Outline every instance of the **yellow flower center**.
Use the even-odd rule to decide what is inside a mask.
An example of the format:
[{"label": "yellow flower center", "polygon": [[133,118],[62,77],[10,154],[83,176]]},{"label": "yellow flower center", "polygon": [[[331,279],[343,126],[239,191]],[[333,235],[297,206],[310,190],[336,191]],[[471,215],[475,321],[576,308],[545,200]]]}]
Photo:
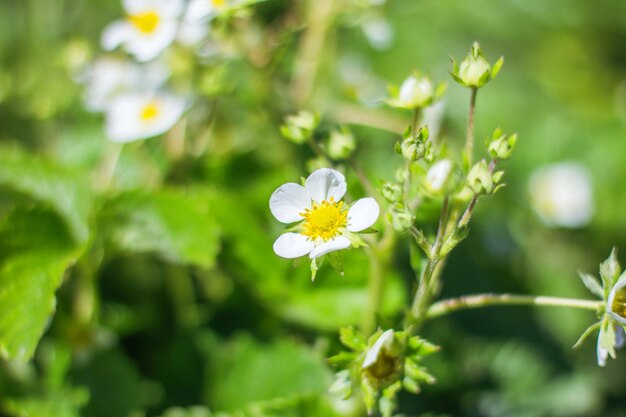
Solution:
[{"label": "yellow flower center", "polygon": [[610,307],[612,312],[620,316],[621,317],[626,318],[626,285],[617,290],[614,297],[612,301],[612,305]]},{"label": "yellow flower center", "polygon": [[128,19],[132,25],[142,33],[147,35],[153,33],[157,28],[160,22],[160,18],[158,14],[154,11],[145,12],[132,15],[128,16]]},{"label": "yellow flower center", "polygon": [[141,109],[140,117],[143,122],[149,122],[156,118],[160,114],[160,110],[157,101],[151,101]]},{"label": "yellow flower center", "polygon": [[212,5],[216,8],[219,9],[225,7],[226,3],[227,0],[211,0]]},{"label": "yellow flower center", "polygon": [[309,237],[313,240],[320,238],[326,241],[331,239],[341,233],[339,229],[346,228],[348,211],[344,208],[342,200],[336,203],[332,197],[329,201],[324,200],[321,204],[314,204],[313,207],[300,214],[304,219],[303,230],[301,234]]}]

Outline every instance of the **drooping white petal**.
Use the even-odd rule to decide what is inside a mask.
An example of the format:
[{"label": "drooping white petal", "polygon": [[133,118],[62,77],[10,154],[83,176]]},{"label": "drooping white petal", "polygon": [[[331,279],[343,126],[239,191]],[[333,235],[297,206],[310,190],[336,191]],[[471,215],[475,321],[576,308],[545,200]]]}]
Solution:
[{"label": "drooping white petal", "polygon": [[276,219],[283,223],[291,223],[302,220],[300,213],[311,206],[311,200],[305,190],[301,185],[294,183],[287,183],[278,188],[271,196],[269,204],[271,212]]},{"label": "drooping white petal", "polygon": [[378,204],[374,198],[369,197],[367,198],[363,198],[355,202],[350,209],[348,213],[348,220],[347,229],[352,232],[358,232],[366,229],[372,226],[378,218],[380,214],[380,209]]},{"label": "drooping white petal", "polygon": [[603,367],[607,364],[606,363],[608,356],[608,350],[603,347],[602,348],[601,341],[603,337],[603,330],[601,326],[599,337],[598,335],[597,351],[596,349],[597,357],[597,362],[599,366]]},{"label": "drooping white petal", "polygon": [[128,39],[132,37],[133,32],[133,28],[128,22],[122,21],[115,21],[106,27],[102,34],[101,40],[101,44],[104,49],[109,51],[115,49],[124,43],[128,41]]},{"label": "drooping white petal", "polygon": [[364,360],[362,364],[362,369],[366,369],[372,365],[377,361],[381,351],[383,347],[387,347],[393,342],[394,336],[394,329],[388,329],[378,338],[372,347],[368,351]]},{"label": "drooping white petal", "polygon": [[626,337],[625,332],[623,327],[615,325],[615,347],[617,348],[623,348],[626,341]]},{"label": "drooping white petal", "polygon": [[335,201],[339,201],[345,194],[347,187],[344,175],[338,171],[328,168],[322,168],[313,172],[307,179],[305,185],[306,191],[314,202],[320,203],[325,200],[328,201],[332,197]]},{"label": "drooping white petal", "polygon": [[322,243],[316,246],[311,252],[309,256],[313,259],[326,254],[330,252],[343,249],[348,248],[351,244],[350,240],[343,236],[338,236],[331,240]]},{"label": "drooping white petal", "polygon": [[426,180],[428,185],[431,190],[437,192],[441,191],[446,184],[449,178],[452,171],[453,166],[452,162],[448,159],[444,159],[439,161],[432,166],[427,173]]},{"label": "drooping white petal", "polygon": [[304,235],[296,233],[285,233],[277,238],[273,246],[273,250],[278,256],[289,259],[301,257],[312,251],[315,245]]}]

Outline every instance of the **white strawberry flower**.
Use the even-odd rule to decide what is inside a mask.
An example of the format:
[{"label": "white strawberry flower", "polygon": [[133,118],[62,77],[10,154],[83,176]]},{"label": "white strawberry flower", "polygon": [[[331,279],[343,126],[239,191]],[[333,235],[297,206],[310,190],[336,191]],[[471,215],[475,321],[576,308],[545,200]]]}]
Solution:
[{"label": "white strawberry flower", "polygon": [[143,66],[138,65],[130,61],[111,57],[101,57],[91,64],[81,76],[80,81],[86,83],[85,100],[87,108],[91,111],[97,112],[104,111],[115,97],[126,92],[145,89],[153,90],[162,86],[169,76],[169,72],[165,65],[158,60]]},{"label": "white strawberry flower", "polygon": [[186,99],[167,93],[129,93],[117,97],[111,103],[106,114],[106,128],[109,139],[115,142],[124,143],[152,137],[164,133],[172,128],[184,113],[186,106]]},{"label": "white strawberry flower", "polygon": [[278,221],[288,224],[298,222],[294,232],[287,232],[278,237],[273,246],[274,252],[284,258],[297,258],[308,254],[311,260],[331,252],[348,248],[355,239],[355,235],[371,227],[379,217],[380,209],[375,199],[370,197],[358,200],[348,208],[341,200],[347,189],[345,178],[340,172],[327,168],[322,168],[313,172],[306,180],[304,186],[294,183],[288,183],[281,186],[271,195],[269,204],[271,212]]},{"label": "white strawberry flower", "polygon": [[178,30],[179,24],[178,20],[183,11],[184,5],[183,0],[123,0],[123,6],[127,15],[126,19],[111,23],[105,30],[102,37],[102,45],[107,50],[112,50],[121,46],[136,59],[141,62],[149,61],[157,57],[175,40]]}]

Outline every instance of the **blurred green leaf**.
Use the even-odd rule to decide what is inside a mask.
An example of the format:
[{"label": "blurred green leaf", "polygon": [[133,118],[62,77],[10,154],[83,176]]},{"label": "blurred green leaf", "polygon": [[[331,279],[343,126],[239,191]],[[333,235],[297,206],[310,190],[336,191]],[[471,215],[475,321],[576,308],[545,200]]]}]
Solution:
[{"label": "blurred green leaf", "polygon": [[213,415],[207,407],[197,406],[184,409],[179,407],[172,408],[167,410],[163,413],[161,417],[212,417]]},{"label": "blurred green leaf", "polygon": [[4,405],[6,409],[11,417],[81,417],[80,409],[87,401],[89,397],[88,393],[82,389],[71,390],[67,389],[66,390],[54,391],[40,397],[32,397],[6,400]]},{"label": "blurred green leaf", "polygon": [[20,149],[16,147],[1,147],[0,152],[0,186],[7,188],[25,195],[53,208],[63,219],[68,225],[72,235],[78,242],[85,242],[89,237],[89,219],[93,200],[88,183],[83,175],[67,171],[62,168]]},{"label": "blurred green leaf", "polygon": [[218,371],[211,380],[216,382],[209,387],[209,402],[214,410],[230,411],[244,409],[248,406],[270,401],[276,406],[278,400],[283,400],[285,407],[289,408],[301,398],[326,392],[330,384],[331,376],[322,358],[305,347],[288,340],[283,340],[267,345],[261,345],[246,337],[240,337],[224,348],[221,352]]},{"label": "blurred green leaf", "polygon": [[153,192],[143,191],[126,192],[111,198],[105,204],[100,218],[101,228],[114,248],[126,252],[153,252],[170,261],[195,264],[208,268],[213,266],[220,247],[220,228],[213,215],[210,196],[200,190],[189,192],[168,189]]},{"label": "blurred green leaf", "polygon": [[55,213],[48,210],[35,208],[28,210],[14,209],[0,224],[0,312],[0,355],[5,358],[25,360],[30,359],[55,307],[55,292],[61,283],[65,271],[78,257],[82,248],[75,245],[66,228]]}]

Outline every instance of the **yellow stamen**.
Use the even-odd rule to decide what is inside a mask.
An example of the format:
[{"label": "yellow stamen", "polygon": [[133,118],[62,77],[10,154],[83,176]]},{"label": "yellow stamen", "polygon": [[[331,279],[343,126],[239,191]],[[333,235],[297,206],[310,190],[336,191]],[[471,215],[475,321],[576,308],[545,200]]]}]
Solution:
[{"label": "yellow stamen", "polygon": [[160,110],[157,101],[151,101],[141,109],[140,117],[143,122],[148,122],[156,118],[160,114]]},{"label": "yellow stamen", "polygon": [[211,0],[212,5],[216,8],[220,9],[226,6],[226,0]]},{"label": "yellow stamen", "polygon": [[313,240],[320,238],[327,241],[342,233],[341,229],[346,227],[348,211],[344,208],[342,200],[336,203],[332,197],[329,201],[324,200],[321,204],[314,204],[313,207],[300,214],[304,219],[302,234],[309,237]]},{"label": "yellow stamen", "polygon": [[626,319],[626,286],[617,289],[614,297],[612,301],[611,310],[613,313],[618,315]]},{"label": "yellow stamen", "polygon": [[154,11],[149,11],[128,16],[128,19],[132,25],[141,32],[146,35],[151,34],[156,30],[160,22],[160,18],[158,14]]}]

